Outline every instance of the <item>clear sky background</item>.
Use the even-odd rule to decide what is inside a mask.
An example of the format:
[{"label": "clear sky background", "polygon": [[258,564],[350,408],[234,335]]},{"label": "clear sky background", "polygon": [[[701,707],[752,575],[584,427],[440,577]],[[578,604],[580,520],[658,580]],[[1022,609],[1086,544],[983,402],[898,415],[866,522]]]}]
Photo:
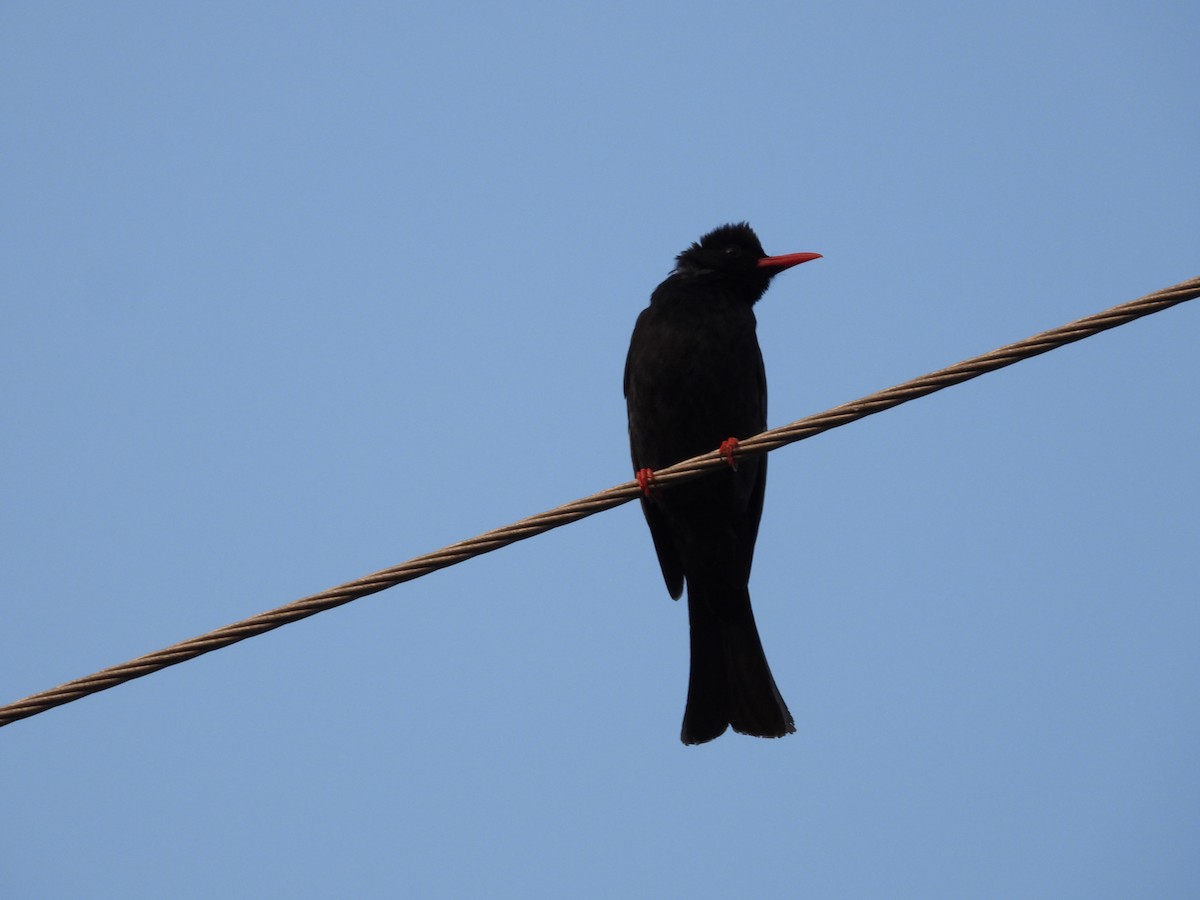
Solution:
[{"label": "clear sky background", "polygon": [[[630,478],[620,374],[633,321],[679,251],[716,224],[749,219],[769,252],[820,251],[826,258],[781,275],[758,309],[775,426],[1200,274],[1200,8],[1194,3],[421,3],[7,3],[0,7],[0,404],[0,702],[8,702]],[[688,667],[685,608],[667,599],[645,525],[633,504],[0,730],[0,892],[7,897],[1194,897],[1200,893],[1200,452],[1198,301],[774,453],[752,590],[766,648],[799,734],[774,742],[733,735],[690,749],[678,743]]]}]

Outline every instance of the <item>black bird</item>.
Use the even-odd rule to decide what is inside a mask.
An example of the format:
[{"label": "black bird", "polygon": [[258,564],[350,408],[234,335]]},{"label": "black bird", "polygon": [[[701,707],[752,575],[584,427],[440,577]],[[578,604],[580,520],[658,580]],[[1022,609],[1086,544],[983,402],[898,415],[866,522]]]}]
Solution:
[{"label": "black bird", "polygon": [[[685,744],[700,744],[720,736],[730,724],[737,732],[760,737],[780,737],[795,731],[794,721],[773,680],[754,620],[747,584],[763,505],[767,465],[766,454],[734,461],[735,442],[767,428],[767,387],[753,309],[779,271],[821,256],[810,252],[768,257],[748,223],[718,227],[678,255],[673,272],[656,288],[636,323],[626,362],[624,381],[633,464],[646,495],[641,500],[669,594],[678,600],[687,582],[690,627],[691,671],[681,737]],[[728,455],[730,467],[678,486],[652,490],[652,471],[718,448]]]}]

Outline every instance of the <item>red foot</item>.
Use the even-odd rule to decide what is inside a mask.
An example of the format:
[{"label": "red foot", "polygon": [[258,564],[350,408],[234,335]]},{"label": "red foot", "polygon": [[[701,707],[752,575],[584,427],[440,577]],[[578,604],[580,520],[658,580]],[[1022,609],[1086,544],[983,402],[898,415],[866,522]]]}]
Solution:
[{"label": "red foot", "polygon": [[650,497],[652,484],[654,477],[653,469],[645,468],[637,470],[635,478],[641,487],[643,493],[646,497]]},{"label": "red foot", "polygon": [[738,438],[731,437],[720,443],[719,452],[722,457],[735,472],[737,469],[737,463],[734,455],[739,445]]}]

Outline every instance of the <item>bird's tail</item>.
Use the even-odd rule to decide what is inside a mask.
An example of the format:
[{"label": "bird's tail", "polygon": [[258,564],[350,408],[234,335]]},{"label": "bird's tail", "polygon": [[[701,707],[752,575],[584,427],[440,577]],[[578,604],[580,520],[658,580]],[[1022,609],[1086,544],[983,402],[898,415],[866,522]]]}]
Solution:
[{"label": "bird's tail", "polygon": [[717,602],[703,588],[699,591],[689,582],[688,599],[690,627],[691,665],[688,695],[681,736],[685,745],[702,743],[720,736],[730,724],[736,732],[759,737],[780,737],[795,732],[794,721],[773,679],[755,623],[747,587],[740,588],[732,599],[726,596]]}]

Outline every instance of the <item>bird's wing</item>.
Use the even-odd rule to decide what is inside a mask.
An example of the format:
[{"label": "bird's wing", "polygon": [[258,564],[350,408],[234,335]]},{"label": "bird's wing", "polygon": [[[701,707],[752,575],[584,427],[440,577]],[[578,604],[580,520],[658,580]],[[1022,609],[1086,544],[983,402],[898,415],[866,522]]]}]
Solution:
[{"label": "bird's wing", "polygon": [[740,469],[753,467],[752,475],[754,479],[744,514],[743,524],[738,533],[738,562],[742,569],[743,584],[748,581],[752,564],[755,545],[764,502],[768,458],[765,453],[760,456],[738,464]]},{"label": "bird's wing", "polygon": [[[663,513],[658,507],[653,498],[641,497],[641,505],[650,530],[666,586],[671,597],[677,600],[683,594],[684,578],[683,565],[672,542],[669,525]],[[635,470],[639,467],[634,459]]]},{"label": "bird's wing", "polygon": [[[753,479],[745,509],[745,526],[740,532],[739,561],[743,568],[744,578],[748,581],[764,502],[768,458],[768,454],[764,453],[741,464],[744,473]],[[764,362],[759,351],[757,363],[757,370],[760,404],[757,431],[764,431],[767,426],[767,386]]]}]

